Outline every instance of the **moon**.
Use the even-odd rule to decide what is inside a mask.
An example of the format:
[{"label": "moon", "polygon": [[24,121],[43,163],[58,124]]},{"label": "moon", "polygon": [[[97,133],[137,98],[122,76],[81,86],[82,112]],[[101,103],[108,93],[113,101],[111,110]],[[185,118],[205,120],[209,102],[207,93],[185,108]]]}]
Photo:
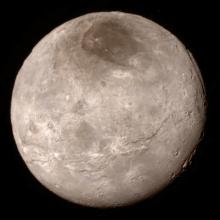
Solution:
[{"label": "moon", "polygon": [[64,199],[80,205],[94,207],[115,207],[133,204],[150,197],[161,191],[183,171],[190,161],[200,141],[206,118],[206,100],[205,89],[199,69],[192,55],[176,37],[164,28],[152,21],[138,15],[120,12],[99,12],[84,15],[69,21],[56,28],[44,37],[34,48],[23,64],[18,74],[14,85],[11,103],[11,119],[13,132],[18,150],[27,166],[36,179],[48,189]]}]

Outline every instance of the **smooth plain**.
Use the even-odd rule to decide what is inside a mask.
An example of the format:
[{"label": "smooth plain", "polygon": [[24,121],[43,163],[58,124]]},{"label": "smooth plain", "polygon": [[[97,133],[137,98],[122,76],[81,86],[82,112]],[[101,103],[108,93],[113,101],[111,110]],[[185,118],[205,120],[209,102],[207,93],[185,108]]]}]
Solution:
[{"label": "smooth plain", "polygon": [[95,207],[112,207],[132,204],[149,197],[158,192],[175,179],[187,165],[191,159],[200,140],[205,121],[205,91],[200,72],[191,54],[175,36],[157,24],[141,16],[119,12],[102,12],[88,14],[74,19],[65,23],[52,31],[38,43],[23,64],[17,76],[14,87],[11,106],[11,118],[14,136],[19,151],[23,159],[34,176],[46,187],[61,197],[78,204]]}]

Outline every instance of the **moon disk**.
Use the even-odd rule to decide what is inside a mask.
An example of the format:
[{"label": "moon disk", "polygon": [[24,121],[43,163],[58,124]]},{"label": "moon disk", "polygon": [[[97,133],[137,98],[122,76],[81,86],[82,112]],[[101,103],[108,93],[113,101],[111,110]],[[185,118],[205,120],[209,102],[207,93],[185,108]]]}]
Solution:
[{"label": "moon disk", "polygon": [[205,91],[200,72],[191,54],[176,37],[159,25],[141,16],[119,12],[100,12],[85,15],[71,20],[56,28],[42,39],[34,48],[23,64],[17,76],[13,91],[11,107],[11,117],[13,132],[18,149],[27,166],[34,176],[47,188],[62,198],[82,205],[96,207],[112,207],[132,204],[149,197],[158,192],[170,183],[188,164],[200,140],[205,121]]}]

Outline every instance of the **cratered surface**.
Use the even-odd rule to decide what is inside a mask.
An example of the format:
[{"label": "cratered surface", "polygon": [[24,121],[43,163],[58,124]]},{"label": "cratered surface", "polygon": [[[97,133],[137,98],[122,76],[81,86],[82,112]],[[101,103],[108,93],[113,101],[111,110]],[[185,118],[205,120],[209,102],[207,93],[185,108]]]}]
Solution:
[{"label": "cratered surface", "polygon": [[140,16],[119,12],[104,12],[84,15],[65,23],[52,31],[39,42],[25,61],[17,76],[13,92],[11,110],[11,117],[14,136],[19,151],[28,167],[35,177],[46,187],[63,198],[82,205],[98,207],[110,207],[131,204],[151,196],[162,189],[174,179],[188,163],[200,139],[205,120],[205,91],[199,70],[192,56],[175,36],[157,24]]}]

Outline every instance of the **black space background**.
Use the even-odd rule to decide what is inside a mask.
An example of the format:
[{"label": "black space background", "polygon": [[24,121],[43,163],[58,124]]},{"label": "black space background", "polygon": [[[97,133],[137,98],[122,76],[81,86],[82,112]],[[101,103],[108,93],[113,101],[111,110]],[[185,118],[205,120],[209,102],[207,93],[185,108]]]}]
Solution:
[{"label": "black space background", "polygon": [[[219,133],[219,91],[220,87],[219,58],[219,45],[220,9],[217,4],[213,4],[209,1],[194,1],[195,5],[185,1],[176,1],[172,4],[165,0],[163,4],[157,2],[153,5],[146,1],[85,1],[74,1],[70,4],[62,2],[49,4],[31,1],[24,4],[9,3],[6,5],[0,4],[0,17],[1,53],[0,90],[1,139],[0,158],[1,163],[0,170],[0,219],[8,219],[12,215],[16,218],[32,219],[34,217],[45,218],[47,214],[52,220],[56,217],[61,219],[161,219],[193,218],[218,219],[220,206],[219,197],[219,145],[218,137]],[[10,101],[15,77],[23,62],[35,44],[46,34],[57,26],[68,20],[89,12],[100,11],[111,11],[116,10],[139,14],[151,19],[165,27],[178,37],[193,54],[198,63],[203,76],[207,92],[208,104],[208,116],[204,138],[190,168],[180,177],[161,193],[152,199],[130,207],[115,209],[103,210],[81,207],[65,201],[51,193],[38,183],[28,170],[18,153],[12,134],[10,120]]]}]

